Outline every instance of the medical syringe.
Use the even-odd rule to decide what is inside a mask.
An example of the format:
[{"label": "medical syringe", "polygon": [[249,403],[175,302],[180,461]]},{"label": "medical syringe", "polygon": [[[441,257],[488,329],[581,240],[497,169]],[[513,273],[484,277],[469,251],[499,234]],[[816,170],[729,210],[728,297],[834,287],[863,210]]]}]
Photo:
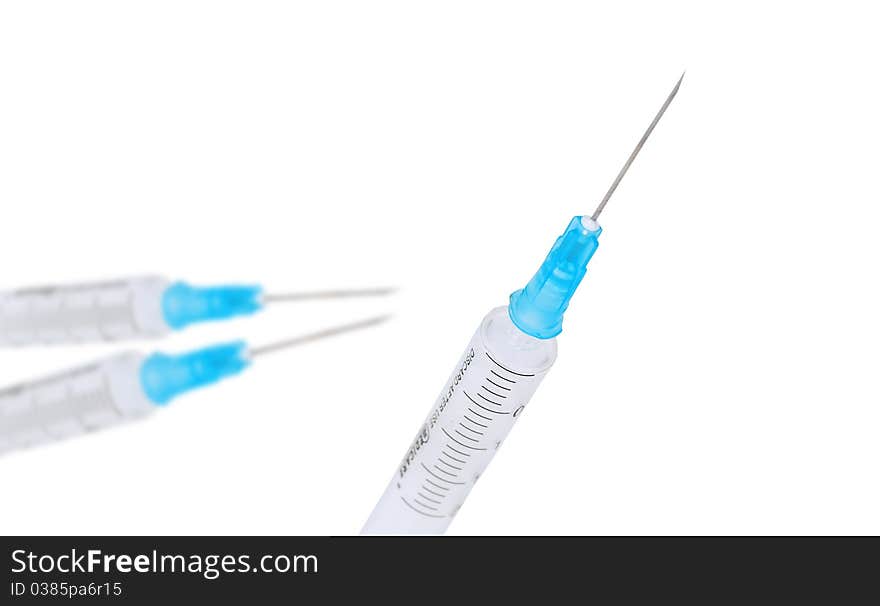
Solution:
[{"label": "medical syringe", "polygon": [[77,435],[149,415],[182,394],[217,382],[240,373],[249,367],[255,358],[277,351],[379,324],[389,317],[380,316],[257,347],[250,347],[243,341],[221,344],[178,355],[157,353],[147,356],[137,352],[122,353],[85,366],[0,390],[0,453]]},{"label": "medical syringe", "polygon": [[364,527],[362,532],[369,534],[437,534],[445,531],[519,417],[557,356],[555,337],[562,331],[562,319],[570,300],[585,274],[587,266],[597,248],[601,228],[596,221],[615,189],[678,91],[683,74],[591,217],[576,215],[556,241],[542,265],[526,287],[513,293],[508,306],[494,309],[484,318]]},{"label": "medical syringe", "polygon": [[259,285],[225,285],[202,287],[179,281],[173,282],[159,276],[140,276],[102,282],[59,285],[0,292],[0,346],[16,346],[38,344],[78,343],[160,337],[198,323],[224,320],[253,314],[274,303],[388,295],[393,289],[383,288],[317,291],[312,292],[268,293]]}]

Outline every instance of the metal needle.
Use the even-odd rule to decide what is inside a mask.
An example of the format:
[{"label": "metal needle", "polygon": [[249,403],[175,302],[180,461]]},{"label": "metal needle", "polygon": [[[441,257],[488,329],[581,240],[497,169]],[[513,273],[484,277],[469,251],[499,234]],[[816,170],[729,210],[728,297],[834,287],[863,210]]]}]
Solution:
[{"label": "metal needle", "polygon": [[645,132],[616,177],[611,186],[594,212],[591,217],[595,221],[602,212],[608,201],[615,191],[619,184],[655,127],[676,95],[685,74],[683,72],[680,78]]},{"label": "metal needle", "polygon": [[249,349],[250,358],[254,358],[269,353],[301,345],[330,337],[380,324],[388,320],[392,316],[388,315],[383,315],[348,324],[342,325],[284,340]]},{"label": "metal needle", "polygon": [[263,303],[303,301],[363,297],[383,296],[394,293],[397,289],[389,287],[382,287],[378,288],[349,289],[318,291],[312,291],[284,293],[268,293],[263,296]]}]

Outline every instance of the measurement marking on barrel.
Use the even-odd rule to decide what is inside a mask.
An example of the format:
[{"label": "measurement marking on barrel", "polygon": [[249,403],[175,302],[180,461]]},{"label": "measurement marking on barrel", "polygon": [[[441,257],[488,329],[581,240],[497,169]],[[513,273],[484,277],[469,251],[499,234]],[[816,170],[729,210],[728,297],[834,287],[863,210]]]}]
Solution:
[{"label": "measurement marking on barrel", "polygon": [[439,489],[448,491],[452,489],[451,488],[438,485],[429,478],[425,478],[426,482]]},{"label": "measurement marking on barrel", "polygon": [[484,432],[481,432],[477,430],[475,430],[469,427],[462,422],[459,422],[459,426],[460,426],[464,429],[473,433],[481,436],[485,435]]},{"label": "measurement marking on barrel", "polygon": [[465,444],[461,442],[451,435],[445,428],[441,428],[444,433],[454,442],[459,445],[465,448],[472,450],[483,451],[487,448],[479,448]]},{"label": "measurement marking on barrel", "polygon": [[534,377],[536,374],[531,374],[519,373],[511,370],[503,366],[496,361],[491,357],[488,352],[484,352],[487,358],[495,364],[500,368],[509,373],[517,376],[526,377]]},{"label": "measurement marking on barrel", "polygon": [[454,461],[458,462],[462,464],[467,464],[467,461],[462,460],[455,457],[444,451],[441,451],[441,454],[445,456]]},{"label": "measurement marking on barrel", "polygon": [[495,396],[506,400],[507,396],[495,392],[483,385],[480,386],[487,392]]},{"label": "measurement marking on barrel", "polygon": [[454,469],[458,471],[464,471],[464,468],[453,465],[442,459],[438,459],[438,463],[439,462],[443,464],[452,469]]},{"label": "measurement marking on barrel", "polygon": [[458,478],[459,477],[457,474],[449,472],[441,468],[438,465],[434,464],[432,466],[438,471],[449,476],[454,478]]},{"label": "measurement marking on barrel", "polygon": [[485,416],[470,408],[468,408],[469,411],[475,415],[483,419],[488,421],[492,421],[492,418],[488,417]]},{"label": "measurement marking on barrel", "polygon": [[462,393],[474,404],[480,408],[488,412],[495,414],[511,414],[508,412],[502,412],[491,410],[480,404],[471,397],[466,391],[462,390]]},{"label": "measurement marking on barrel", "polygon": [[[463,418],[467,420],[469,422],[477,426],[488,429],[488,425],[485,425],[478,422],[472,419],[465,414]],[[489,420],[491,419],[486,419]]]},{"label": "measurement marking on barrel", "polygon": [[442,504],[441,501],[436,500],[429,497],[425,495],[420,491],[417,491],[417,494],[424,500],[434,504],[438,505]]},{"label": "measurement marking on barrel", "polygon": [[478,407],[487,412],[494,414],[510,414],[510,412],[498,411],[492,410],[478,403],[474,402]]},{"label": "measurement marking on barrel", "polygon": [[464,485],[464,482],[455,482],[437,475],[433,472],[423,463],[420,464],[424,469],[429,474],[436,479],[447,483],[453,485]]},{"label": "measurement marking on barrel", "polygon": [[401,496],[401,500],[409,507],[414,511],[426,517],[435,518],[442,518],[447,517],[444,515],[440,515],[428,513],[421,511],[408,502],[405,497]]},{"label": "measurement marking on barrel", "polygon": [[479,439],[476,439],[466,435],[461,432],[457,429],[453,431],[459,436],[475,443],[479,443]]},{"label": "measurement marking on barrel", "polygon": [[424,503],[417,498],[413,498],[414,503],[415,503],[427,509],[434,511],[438,511],[440,509]]},{"label": "measurement marking on barrel", "polygon": [[438,462],[439,462],[449,467],[458,471],[463,471],[463,469],[464,468],[453,465],[438,457]]},{"label": "measurement marking on barrel", "polygon": [[461,452],[450,445],[446,443],[446,447],[460,455],[469,457],[472,455],[469,453]]},{"label": "measurement marking on barrel", "polygon": [[479,393],[477,393],[477,396],[481,398],[485,401],[491,404],[499,407],[503,405],[502,404],[491,400]]},{"label": "measurement marking on barrel", "polygon": [[441,498],[445,498],[446,496],[445,494],[441,494],[435,492],[429,488],[423,483],[421,487],[424,490],[429,493]]},{"label": "measurement marking on barrel", "polygon": [[507,387],[505,387],[494,382],[491,378],[487,377],[486,376],[486,380],[491,384],[500,389],[507,391],[511,391],[511,388]]},{"label": "measurement marking on barrel", "polygon": [[490,373],[503,380],[510,383],[514,384],[517,382],[515,381],[505,377],[490,369]]}]

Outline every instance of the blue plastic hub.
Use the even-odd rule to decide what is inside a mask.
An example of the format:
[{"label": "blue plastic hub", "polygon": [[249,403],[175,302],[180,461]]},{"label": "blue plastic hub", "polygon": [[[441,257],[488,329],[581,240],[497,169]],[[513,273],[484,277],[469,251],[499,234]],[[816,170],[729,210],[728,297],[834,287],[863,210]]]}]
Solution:
[{"label": "blue plastic hub", "polygon": [[589,217],[576,216],[571,221],[566,230],[556,241],[542,265],[526,287],[510,295],[509,315],[513,323],[526,334],[541,339],[549,339],[561,333],[563,317],[571,299],[585,274],[587,266],[598,246],[598,237],[603,229]]},{"label": "blue plastic hub", "polygon": [[176,282],[167,288],[162,297],[162,308],[165,321],[173,330],[179,330],[196,323],[229,319],[234,317],[252,314],[262,309],[262,288],[258,286],[229,285],[212,287],[195,287],[183,282]]},{"label": "blue plastic hub", "polygon": [[179,395],[189,391],[213,384],[227,377],[238,374],[250,365],[244,342],[240,341],[205,348],[181,355],[153,354],[144,361],[140,373],[141,384],[147,397],[153,402],[160,405],[166,404]]}]

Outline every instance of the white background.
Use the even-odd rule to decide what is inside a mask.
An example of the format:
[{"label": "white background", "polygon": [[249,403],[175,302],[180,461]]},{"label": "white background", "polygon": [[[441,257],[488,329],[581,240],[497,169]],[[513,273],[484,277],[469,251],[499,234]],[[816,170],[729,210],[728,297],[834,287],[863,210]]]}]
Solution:
[{"label": "white background", "polygon": [[[880,288],[877,19],[868,2],[740,2],[727,11],[703,2],[172,2],[8,2],[0,12],[0,288],[155,272],[200,283],[244,280],[277,290],[398,284],[402,291],[390,300],[292,305],[233,323],[197,328],[158,343],[134,343],[134,348],[174,351],[238,337],[260,343],[388,310],[396,314],[389,325],[265,359],[241,377],[182,399],[146,421],[0,459],[0,533],[347,534],[359,531],[483,314],[525,283],[573,214],[590,213],[682,70],[688,69],[682,90],[604,213],[601,246],[567,315],[557,364],[450,529],[459,534],[880,533]],[[1,384],[31,378],[119,350],[123,345],[0,351]]]}]

